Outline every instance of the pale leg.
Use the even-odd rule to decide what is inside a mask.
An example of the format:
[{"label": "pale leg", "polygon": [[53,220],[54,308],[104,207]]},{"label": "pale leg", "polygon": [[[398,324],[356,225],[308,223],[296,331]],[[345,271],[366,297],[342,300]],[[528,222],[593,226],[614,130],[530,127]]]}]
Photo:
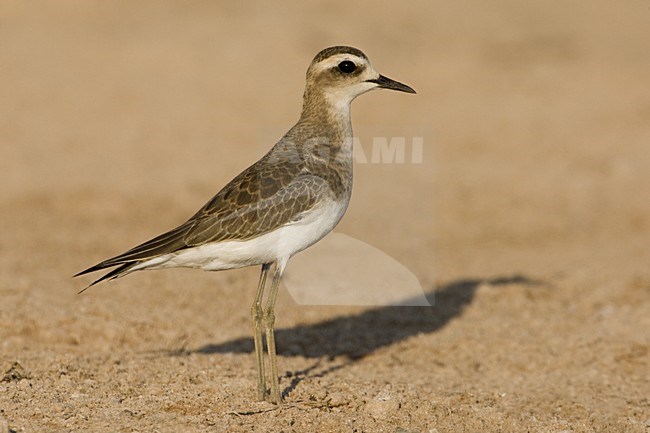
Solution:
[{"label": "pale leg", "polygon": [[263,264],[262,267],[260,279],[254,302],[251,307],[251,315],[253,322],[253,332],[258,374],[258,398],[263,401],[266,394],[266,382],[264,370],[263,350],[262,329],[262,322],[263,316],[262,301],[267,275],[270,268],[270,264]]},{"label": "pale leg", "polygon": [[279,386],[279,380],[274,331],[274,321],[275,323],[274,307],[277,294],[282,273],[286,264],[286,260],[276,262],[272,283],[271,290],[269,294],[264,312],[264,319],[268,353],[269,354],[271,373],[271,380],[270,401],[276,404],[280,404],[282,399]]}]

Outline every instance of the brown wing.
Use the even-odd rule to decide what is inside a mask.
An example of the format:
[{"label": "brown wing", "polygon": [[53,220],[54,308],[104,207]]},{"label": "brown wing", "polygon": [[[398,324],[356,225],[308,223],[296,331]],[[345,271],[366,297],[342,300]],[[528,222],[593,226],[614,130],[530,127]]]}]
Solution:
[{"label": "brown wing", "polygon": [[301,161],[283,160],[270,161],[264,158],[240,174],[227,185],[186,222],[175,228],[117,256],[104,261],[75,275],[76,276],[119,265],[124,269],[111,277],[117,277],[126,272],[137,262],[191,247],[208,243],[233,239],[244,240],[255,237],[299,220],[302,214],[317,205],[329,188],[327,180],[306,172]]}]

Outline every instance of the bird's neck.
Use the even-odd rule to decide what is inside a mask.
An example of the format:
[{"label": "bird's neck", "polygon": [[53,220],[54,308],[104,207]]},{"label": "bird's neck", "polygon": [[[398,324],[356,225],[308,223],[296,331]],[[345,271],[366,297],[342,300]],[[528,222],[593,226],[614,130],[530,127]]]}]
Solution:
[{"label": "bird's neck", "polygon": [[351,183],[353,167],[352,132],[349,102],[345,104],[337,104],[324,97],[314,97],[306,93],[302,113],[300,119],[287,133],[269,154],[280,152],[295,161],[297,165],[306,167],[312,175],[320,176],[327,181],[337,200],[349,200],[351,192]]},{"label": "bird's neck", "polygon": [[351,153],[352,137],[352,131],[350,111],[350,101],[345,98],[337,98],[337,95],[327,95],[317,92],[311,92],[307,89],[304,96],[303,107],[300,119],[294,128],[304,139],[318,142],[329,147],[331,151]]}]

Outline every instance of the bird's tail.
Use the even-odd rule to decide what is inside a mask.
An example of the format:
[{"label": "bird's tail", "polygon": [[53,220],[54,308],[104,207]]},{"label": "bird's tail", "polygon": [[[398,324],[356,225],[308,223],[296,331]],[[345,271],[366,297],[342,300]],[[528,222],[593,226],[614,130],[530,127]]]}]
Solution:
[{"label": "bird's tail", "polygon": [[[101,282],[118,278],[123,276],[129,273],[134,266],[138,264],[138,262],[128,262],[122,264],[109,272],[90,284],[86,287],[77,293],[82,293],[91,287]],[[73,277],[75,277],[99,270],[109,267],[104,265],[103,267],[101,263],[97,265],[80,272]]]}]

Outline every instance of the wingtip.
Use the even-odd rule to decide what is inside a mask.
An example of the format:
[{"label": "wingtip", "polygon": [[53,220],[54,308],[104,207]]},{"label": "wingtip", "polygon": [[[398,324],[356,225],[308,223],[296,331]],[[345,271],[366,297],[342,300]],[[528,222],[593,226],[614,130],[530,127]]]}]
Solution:
[{"label": "wingtip", "polygon": [[[91,287],[103,281],[109,277],[106,275],[105,275],[100,278],[94,281],[84,288],[77,293],[78,295],[81,294],[87,290]],[[80,274],[74,275],[76,276],[85,273],[85,271]]]},{"label": "wingtip", "polygon": [[73,277],[70,278],[75,278],[85,274],[89,272],[88,270],[84,270],[84,271],[79,272],[71,276]]},{"label": "wingtip", "polygon": [[111,260],[106,260],[79,272],[71,277],[73,278],[87,274],[106,269],[115,266],[125,264],[120,262],[116,263],[111,263]]},{"label": "wingtip", "polygon": [[78,292],[77,291],[77,295],[79,295],[86,291],[87,290],[95,284],[93,283],[91,283],[91,284],[87,286]]},{"label": "wingtip", "polygon": [[[129,269],[135,265],[134,263],[125,263],[120,266],[112,270],[93,282],[82,290],[77,293],[80,294],[84,292],[91,287],[101,282],[105,281],[109,281],[120,277],[129,273]],[[98,268],[100,265],[88,269],[74,276],[80,275],[97,270],[103,269],[103,267]],[[97,267],[98,269],[93,269]]]},{"label": "wingtip", "polygon": [[103,269],[102,263],[101,263],[81,271],[71,277],[73,278],[90,273]]}]

